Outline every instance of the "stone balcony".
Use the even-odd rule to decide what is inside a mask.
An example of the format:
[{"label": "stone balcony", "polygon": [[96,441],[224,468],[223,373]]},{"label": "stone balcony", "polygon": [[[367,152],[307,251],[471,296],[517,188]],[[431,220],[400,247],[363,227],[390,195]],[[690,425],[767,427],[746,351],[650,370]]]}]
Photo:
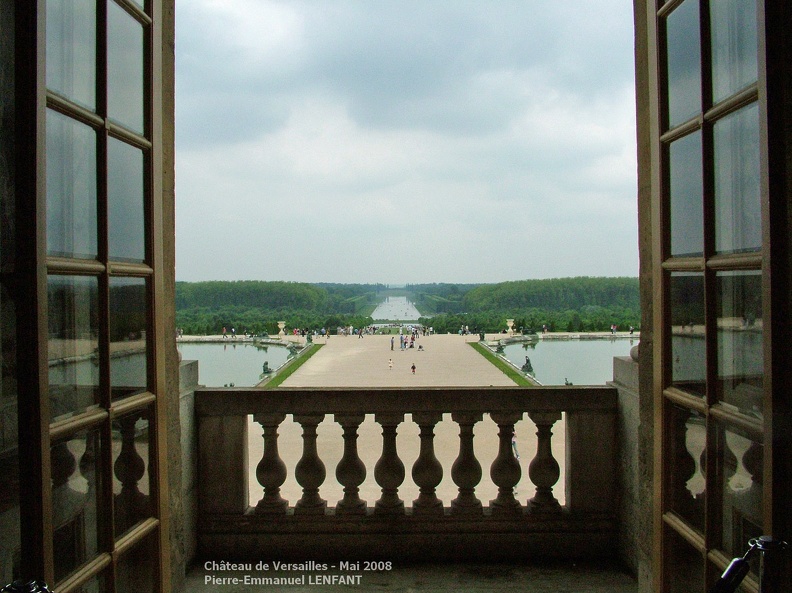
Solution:
[{"label": "stone balcony", "polygon": [[[266,391],[244,388],[183,390],[183,410],[194,408],[194,424],[182,429],[187,446],[194,447],[195,466],[185,465],[185,504],[194,501],[194,557],[201,562],[189,575],[187,586],[224,573],[203,568],[204,561],[324,563],[331,574],[361,574],[339,569],[339,562],[386,561],[400,570],[368,574],[370,586],[392,590],[435,590],[413,586],[432,575],[445,574],[443,591],[456,579],[485,579],[469,590],[487,590],[487,575],[510,574],[506,582],[534,581],[539,573],[550,579],[547,590],[636,591],[636,583],[624,571],[636,572],[631,552],[637,541],[629,507],[635,492],[633,431],[637,429],[634,392],[637,364],[629,359],[615,359],[614,370],[625,382],[599,387],[356,389],[295,388]],[[515,458],[512,440],[518,434],[520,459]]]}]

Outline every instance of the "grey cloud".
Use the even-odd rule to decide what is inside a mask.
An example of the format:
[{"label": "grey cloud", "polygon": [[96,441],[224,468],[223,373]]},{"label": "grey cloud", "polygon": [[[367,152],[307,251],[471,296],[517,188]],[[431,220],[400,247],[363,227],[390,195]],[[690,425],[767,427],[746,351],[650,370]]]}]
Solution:
[{"label": "grey cloud", "polygon": [[[600,2],[576,7],[573,11],[558,2],[502,3],[445,2],[413,2],[348,1],[344,2],[288,2],[284,4],[299,10],[306,20],[295,55],[247,56],[236,47],[221,44],[211,32],[212,22],[196,23],[199,16],[187,12],[179,28],[182,57],[179,80],[180,90],[210,99],[198,102],[184,117],[195,113],[197,122],[218,106],[210,98],[223,88],[232,96],[234,87],[242,87],[260,92],[264,103],[290,100],[295,94],[313,92],[329,93],[346,105],[352,118],[362,127],[428,129],[446,133],[486,133],[506,127],[525,99],[506,86],[482,87],[482,82],[498,74],[540,73],[550,84],[557,84],[591,96],[606,92],[611,84],[624,82],[625,63],[632,57],[611,50],[620,40],[613,30],[626,16]],[[629,13],[630,3],[613,0],[612,4]],[[284,119],[263,117],[263,123],[275,124]],[[256,135],[259,129],[252,125],[249,135]],[[234,39],[226,34],[220,41]]]},{"label": "grey cloud", "polygon": [[[177,83],[178,275],[182,280],[259,278],[313,281],[459,281],[491,282],[515,278],[572,275],[627,275],[637,273],[633,113],[632,108],[632,6],[628,0],[561,2],[554,0],[465,2],[455,1],[304,0],[290,2],[180,0],[177,28]],[[294,229],[299,240],[261,248],[262,235]],[[249,20],[239,14],[249,9],[262,11]],[[222,237],[222,249],[206,237]]]}]

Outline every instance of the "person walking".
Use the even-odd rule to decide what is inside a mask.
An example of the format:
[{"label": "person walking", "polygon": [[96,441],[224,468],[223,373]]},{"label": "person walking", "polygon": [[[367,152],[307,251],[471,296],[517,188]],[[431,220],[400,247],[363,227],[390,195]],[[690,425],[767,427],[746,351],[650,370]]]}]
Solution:
[{"label": "person walking", "polygon": [[413,363],[411,367],[412,374],[415,374],[416,370],[416,365]]},{"label": "person walking", "polygon": [[390,342],[390,348],[392,352],[394,350],[394,346],[395,338],[392,336],[391,335]]}]

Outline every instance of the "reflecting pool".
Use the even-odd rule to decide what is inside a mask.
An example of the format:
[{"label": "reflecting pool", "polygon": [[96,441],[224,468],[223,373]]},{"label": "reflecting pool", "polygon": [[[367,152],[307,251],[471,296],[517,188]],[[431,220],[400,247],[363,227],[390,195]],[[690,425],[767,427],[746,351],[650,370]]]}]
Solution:
[{"label": "reflecting pool", "polygon": [[599,339],[541,340],[537,343],[510,344],[504,347],[504,356],[519,368],[525,363],[526,355],[530,359],[535,379],[544,385],[564,385],[566,380],[575,385],[600,385],[612,380],[613,356],[629,356],[630,350],[640,340],[625,338],[607,338]]},{"label": "reflecting pool", "polygon": [[420,313],[415,306],[404,297],[400,297],[392,296],[387,298],[376,307],[371,316],[375,320],[402,321],[417,321],[420,317]]},{"label": "reflecting pool", "polygon": [[183,360],[199,360],[199,383],[208,387],[220,387],[233,385],[237,387],[253,387],[261,381],[262,367],[266,361],[270,369],[277,369],[287,361],[290,353],[287,347],[275,345],[255,345],[248,343],[235,343],[230,339],[225,343],[178,343],[177,346]]}]

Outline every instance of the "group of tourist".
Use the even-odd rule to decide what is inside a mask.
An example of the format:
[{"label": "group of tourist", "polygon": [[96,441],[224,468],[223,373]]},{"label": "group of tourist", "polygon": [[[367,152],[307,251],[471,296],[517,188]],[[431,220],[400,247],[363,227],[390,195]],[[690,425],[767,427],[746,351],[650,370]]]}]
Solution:
[{"label": "group of tourist", "polygon": [[[408,336],[401,333],[399,334],[400,350],[404,351],[411,348],[415,348],[415,343],[419,336],[419,332],[417,330],[413,330],[413,332]],[[395,337],[391,336],[390,342],[390,346],[391,350],[394,350],[395,344]],[[423,347],[419,345],[418,350],[423,352]]]}]

